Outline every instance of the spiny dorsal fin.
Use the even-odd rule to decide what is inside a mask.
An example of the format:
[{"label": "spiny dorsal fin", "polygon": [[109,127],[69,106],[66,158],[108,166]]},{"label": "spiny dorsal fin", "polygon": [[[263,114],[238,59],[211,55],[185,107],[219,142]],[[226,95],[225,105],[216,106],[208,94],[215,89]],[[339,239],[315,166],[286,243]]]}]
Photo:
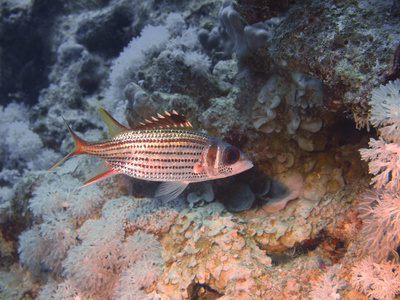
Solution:
[{"label": "spiny dorsal fin", "polygon": [[99,107],[98,110],[103,121],[104,121],[108,128],[110,137],[112,137],[117,134],[124,131],[131,129],[122,125],[113,118],[108,112],[103,109]]},{"label": "spiny dorsal fin", "polygon": [[132,129],[141,129],[160,128],[183,127],[192,127],[192,124],[188,121],[184,115],[180,114],[178,114],[175,110],[171,113],[165,111],[165,115],[157,114],[157,118],[152,116],[152,120],[145,120],[146,123],[141,123],[137,126]]}]

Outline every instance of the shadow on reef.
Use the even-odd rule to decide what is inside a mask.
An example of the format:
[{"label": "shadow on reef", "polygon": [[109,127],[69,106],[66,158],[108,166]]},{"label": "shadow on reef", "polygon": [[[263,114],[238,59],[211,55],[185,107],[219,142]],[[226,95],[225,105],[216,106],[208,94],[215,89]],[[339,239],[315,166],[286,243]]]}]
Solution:
[{"label": "shadow on reef", "polygon": [[[23,102],[28,105],[35,105],[38,101],[38,97],[43,89],[49,86],[49,79],[54,77],[54,68],[61,63],[60,50],[67,45],[81,46],[81,50],[89,51],[94,58],[94,63],[100,64],[97,60],[109,59],[118,55],[134,36],[140,35],[141,26],[134,25],[146,23],[147,14],[137,16],[134,11],[126,8],[123,3],[96,15],[92,18],[85,19],[78,24],[70,24],[62,26],[63,18],[71,12],[100,9],[108,6],[110,0],[82,1],[51,1],[35,0],[28,4],[12,5],[6,1],[0,5],[0,104],[5,105],[12,101]],[[90,94],[98,89],[98,83],[89,76],[78,78],[79,85],[85,92]],[[62,40],[60,36],[65,36],[70,30],[74,35],[75,45]],[[76,58],[78,60],[82,58],[79,52]],[[52,45],[62,42],[62,45]],[[88,68],[96,68],[96,65]]]},{"label": "shadow on reef", "polygon": [[271,203],[278,202],[289,194],[288,189],[279,181],[270,177],[260,170],[254,168],[248,171],[231,178],[226,179],[216,182],[216,198],[220,202],[231,212],[241,212],[249,209],[256,205],[260,207],[266,203]]},{"label": "shadow on reef", "polygon": [[[260,170],[253,169],[234,177],[201,183],[192,183],[184,192],[187,201],[192,204],[203,201],[208,202],[216,200],[222,203],[229,212],[239,212],[247,210],[256,205],[260,207],[266,203],[272,203],[280,201],[289,194],[289,190],[279,181],[271,178]],[[139,180],[125,177],[124,181],[121,176],[118,180],[121,186],[125,186],[124,190],[126,194],[131,194],[138,198],[149,197],[153,197],[159,183],[155,182]]]},{"label": "shadow on reef", "polygon": [[51,63],[48,58],[51,57],[48,43],[43,36],[48,36],[49,24],[53,18],[45,10],[35,15],[27,10],[17,8],[13,9],[9,9],[5,4],[0,9],[0,14],[2,17],[0,20],[0,40],[1,48],[0,63],[1,67],[0,74],[0,104],[4,105],[12,100],[10,99],[24,101],[28,104],[35,104],[40,90],[49,84],[47,77],[50,71],[48,67]]},{"label": "shadow on reef", "polygon": [[316,263],[323,269],[330,265],[338,263],[345,254],[347,250],[348,245],[345,241],[331,236],[327,231],[322,230],[313,238],[306,239],[292,248],[284,251],[275,253],[268,251],[266,252],[268,256],[270,256],[273,264],[277,266],[281,265],[285,265],[291,262],[297,258],[305,254],[310,253],[317,249],[318,247],[323,250],[321,251],[325,254],[320,256],[324,258],[316,258]]},{"label": "shadow on reef", "polygon": [[211,300],[220,298],[220,297],[224,295],[220,293],[209,286],[205,284],[193,283],[188,288],[189,297],[187,297],[191,300]]}]

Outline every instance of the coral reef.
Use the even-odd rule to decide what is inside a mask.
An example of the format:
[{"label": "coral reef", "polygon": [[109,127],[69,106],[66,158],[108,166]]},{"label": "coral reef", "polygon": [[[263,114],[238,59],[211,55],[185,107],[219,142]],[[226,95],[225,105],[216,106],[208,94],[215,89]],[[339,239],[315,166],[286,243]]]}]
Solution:
[{"label": "coral reef", "polygon": [[[39,299],[357,299],[365,298],[392,299],[399,295],[399,181],[398,176],[400,81],[397,77],[400,5],[395,1],[362,0],[356,1],[250,1],[135,1],[125,0],[67,1],[23,1],[5,0],[0,6],[0,104],[0,298]],[[133,126],[159,112],[176,110],[186,116],[196,128],[218,137],[239,148],[252,160],[255,168],[235,177],[193,185],[177,199],[167,204],[153,197],[157,184],[116,176],[94,185],[79,188],[97,163],[96,159],[81,157],[73,158],[57,170],[43,171],[74,147],[61,116],[68,120],[77,133],[98,140],[106,138],[104,126],[96,112],[98,106],[104,107],[117,119]]]}]

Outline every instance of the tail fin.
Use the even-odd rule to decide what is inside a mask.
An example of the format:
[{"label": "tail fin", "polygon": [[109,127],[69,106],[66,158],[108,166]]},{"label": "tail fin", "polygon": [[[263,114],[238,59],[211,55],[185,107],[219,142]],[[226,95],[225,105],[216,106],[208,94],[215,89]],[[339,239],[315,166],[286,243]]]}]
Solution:
[{"label": "tail fin", "polygon": [[57,166],[72,156],[76,155],[83,154],[83,147],[89,142],[87,142],[82,139],[74,132],[72,130],[67,123],[63,117],[63,120],[66,126],[74,141],[75,145],[74,149],[67,155],[62,159],[54,165],[47,170],[50,170]]}]

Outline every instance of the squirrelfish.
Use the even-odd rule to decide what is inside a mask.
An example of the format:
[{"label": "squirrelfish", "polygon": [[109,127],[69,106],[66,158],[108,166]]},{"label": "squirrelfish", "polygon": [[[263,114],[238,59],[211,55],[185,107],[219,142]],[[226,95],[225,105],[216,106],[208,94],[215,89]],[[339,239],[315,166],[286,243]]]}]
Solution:
[{"label": "squirrelfish", "polygon": [[193,130],[190,122],[182,115],[174,111],[149,120],[134,128],[129,128],[120,124],[107,112],[99,107],[99,113],[109,129],[110,138],[95,142],[89,142],[82,139],[65,123],[75,143],[74,149],[66,156],[48,170],[55,167],[70,157],[75,155],[86,154],[101,158],[105,161],[99,166],[97,174],[85,182],[83,186],[90,184],[116,174],[125,174],[138,179],[162,182],[156,191],[155,196],[160,197],[166,202],[179,196],[190,182],[199,182],[226,177],[240,173],[251,168],[253,165],[240,150],[220,139],[199,131]]}]

